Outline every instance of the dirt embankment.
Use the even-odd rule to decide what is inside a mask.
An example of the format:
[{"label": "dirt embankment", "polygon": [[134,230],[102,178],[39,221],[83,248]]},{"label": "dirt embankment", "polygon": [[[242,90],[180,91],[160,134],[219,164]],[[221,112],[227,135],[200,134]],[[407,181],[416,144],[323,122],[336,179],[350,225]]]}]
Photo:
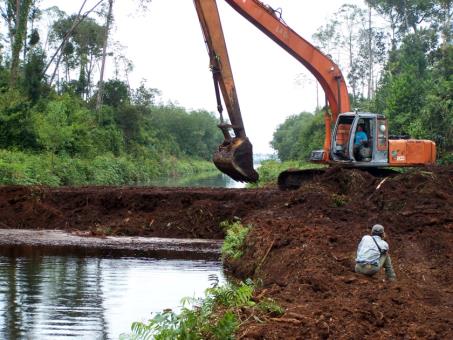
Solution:
[{"label": "dirt embankment", "polygon": [[0,228],[39,229],[62,229],[74,231],[89,235],[144,236],[184,238],[223,238],[224,233],[219,226],[221,221],[246,216],[250,211],[263,208],[266,203],[261,200],[263,193],[259,190],[188,189],[176,188],[112,187],[100,187],[58,188],[9,186],[0,188]]},{"label": "dirt embankment", "polygon": [[[453,270],[452,264],[453,234],[453,166],[412,171],[383,181],[361,172],[332,169],[322,176],[307,183],[299,190],[285,193],[274,189],[247,190],[127,188],[92,187],[60,189],[9,187],[0,188],[0,212],[2,228],[52,228],[77,230],[81,233],[175,237],[222,238],[223,232],[218,226],[219,222],[236,216],[254,227],[248,237],[244,258],[227,264],[229,270],[240,278],[251,277],[264,283],[258,297],[271,297],[287,310],[282,317],[263,319],[261,324],[244,310],[244,321],[237,337],[255,339],[305,339],[309,338],[354,339],[424,338],[445,339],[453,337]],[[375,278],[366,278],[353,272],[355,251],[359,241],[374,223],[383,224],[386,228],[392,259],[399,280],[394,283],[384,282],[382,272]]]}]

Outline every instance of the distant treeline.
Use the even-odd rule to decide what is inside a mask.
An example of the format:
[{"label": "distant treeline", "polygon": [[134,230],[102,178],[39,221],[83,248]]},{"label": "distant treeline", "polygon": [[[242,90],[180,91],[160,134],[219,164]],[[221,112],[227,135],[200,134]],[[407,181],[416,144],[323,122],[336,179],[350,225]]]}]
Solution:
[{"label": "distant treeline", "polygon": [[[171,175],[191,174],[198,171],[215,170],[208,162],[213,152],[222,139],[217,127],[217,120],[210,113],[203,111],[188,112],[184,109],[173,105],[156,106],[151,103],[141,103],[125,95],[120,104],[110,103],[107,99],[101,110],[96,111],[75,95],[52,93],[49,97],[41,98],[34,106],[19,89],[7,89],[0,97],[0,183],[65,185],[86,184],[145,184],[160,176]],[[106,85],[106,95],[118,100],[119,94],[110,92],[110,84],[115,90],[126,85],[119,81],[108,81]]]}]

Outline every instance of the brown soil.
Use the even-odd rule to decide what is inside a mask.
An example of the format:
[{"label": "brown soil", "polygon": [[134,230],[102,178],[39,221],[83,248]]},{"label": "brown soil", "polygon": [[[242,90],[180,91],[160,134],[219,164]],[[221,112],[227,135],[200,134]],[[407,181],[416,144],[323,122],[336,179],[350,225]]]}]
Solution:
[{"label": "brown soil", "polygon": [[[256,298],[272,298],[287,311],[280,317],[261,317],[261,323],[244,309],[238,337],[249,339],[306,339],[310,338],[355,339],[425,338],[430,339],[453,339],[453,266],[453,167],[438,167],[408,172],[382,181],[360,171],[332,169],[293,192],[281,192],[273,188],[254,190],[131,188],[94,187],[53,189],[38,187],[0,187],[0,228],[71,229],[81,233],[196,238],[222,238],[224,233],[218,226],[220,221],[237,217],[254,226],[247,239],[245,255],[239,260],[225,265],[238,278],[250,277],[263,284]],[[371,279],[354,273],[354,257],[358,242],[375,222],[385,225],[393,263],[398,277],[396,282],[385,282],[383,272]]]}]

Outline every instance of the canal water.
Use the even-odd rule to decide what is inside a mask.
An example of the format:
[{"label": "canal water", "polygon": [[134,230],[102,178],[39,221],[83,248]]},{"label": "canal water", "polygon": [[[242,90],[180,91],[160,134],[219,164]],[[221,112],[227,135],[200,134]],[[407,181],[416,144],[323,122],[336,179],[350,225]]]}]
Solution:
[{"label": "canal water", "polygon": [[226,175],[224,174],[214,174],[216,175],[205,177],[179,177],[181,178],[168,177],[157,179],[150,184],[154,186],[167,187],[206,187],[229,188],[245,188],[245,183],[235,181]]},{"label": "canal water", "polygon": [[[135,321],[145,322],[156,313],[168,308],[178,311],[182,297],[203,297],[205,289],[211,286],[213,277],[221,284],[225,281],[221,262],[209,260],[186,260],[141,258],[135,257],[58,256],[47,254],[32,248],[11,252],[0,247],[0,339],[118,339],[120,335],[130,333],[130,325]],[[245,188],[245,183],[236,182],[224,174],[219,174],[214,176],[202,178],[168,178],[156,180],[153,186]]]},{"label": "canal water", "polygon": [[166,308],[179,310],[181,297],[202,297],[205,289],[212,285],[212,278],[216,277],[221,283],[225,280],[220,262],[204,260],[178,260],[122,257],[115,258],[65,256],[49,256],[35,253],[28,248],[26,255],[14,257],[0,255],[0,339],[117,339],[121,333],[130,333],[130,327],[133,321],[146,321],[151,317],[151,313],[159,312]]}]

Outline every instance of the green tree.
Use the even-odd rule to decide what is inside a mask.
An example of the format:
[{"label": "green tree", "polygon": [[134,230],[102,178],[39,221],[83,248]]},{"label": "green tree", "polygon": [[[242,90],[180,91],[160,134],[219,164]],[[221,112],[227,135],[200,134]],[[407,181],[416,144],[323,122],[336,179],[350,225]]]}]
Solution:
[{"label": "green tree", "polygon": [[[59,46],[62,46],[62,57],[66,67],[66,81],[70,80],[69,75],[72,70],[78,68],[79,72],[78,82],[76,86],[76,91],[83,99],[88,99],[92,92],[92,80],[94,68],[101,59],[104,39],[104,28],[91,18],[80,19],[79,15],[73,15],[68,17],[64,17],[58,20],[53,24],[51,37],[53,42]],[[58,69],[58,62],[56,66]]]},{"label": "green tree", "polygon": [[130,102],[129,90],[128,85],[124,82],[117,79],[113,79],[108,81],[104,84],[103,99],[103,103],[110,106],[117,108],[121,106]]},{"label": "green tree", "polygon": [[386,16],[392,16],[399,34],[404,35],[408,33],[412,30],[412,33],[417,33],[423,23],[430,22],[436,15],[438,8],[438,1],[434,0],[367,0],[367,2],[380,13]]},{"label": "green tree", "polygon": [[377,94],[374,108],[376,112],[383,112],[389,117],[391,125],[392,132],[398,134],[406,134],[419,135],[419,122],[421,115],[421,110],[424,105],[430,78],[428,66],[429,66],[428,53],[435,47],[436,37],[431,30],[424,30],[414,34],[408,35],[404,38],[400,49],[391,52],[389,61],[386,67],[384,75]]},{"label": "green tree", "polygon": [[441,48],[436,56],[433,67],[431,78],[426,95],[425,104],[422,108],[419,122],[421,128],[416,137],[432,139],[436,142],[441,157],[451,157],[453,161],[453,64],[453,45],[446,45]]},{"label": "green tree", "polygon": [[35,135],[33,129],[33,123],[30,110],[30,102],[18,89],[9,89],[1,94],[0,99],[0,148],[10,148],[15,147],[27,149],[28,148],[36,148],[37,146]]},{"label": "green tree", "polygon": [[63,101],[54,101],[49,103],[46,108],[46,112],[42,113],[40,112],[35,114],[35,124],[39,142],[45,149],[53,154],[63,150],[65,145],[72,136],[67,109],[68,109]]},{"label": "green tree", "polygon": [[29,14],[33,4],[33,0],[3,0],[3,7],[0,7],[2,17],[5,19],[9,30],[9,37],[11,48],[10,85],[15,88],[19,76],[20,56],[21,50],[23,49],[25,41],[27,37],[27,27]]},{"label": "green tree", "polygon": [[46,91],[47,87],[45,83],[42,78],[42,72],[45,65],[45,55],[43,51],[39,49],[33,49],[28,55],[28,59],[25,65],[24,70],[24,78],[22,81],[22,87],[30,99],[32,104],[36,103],[40,98],[42,94]]},{"label": "green tree", "polygon": [[318,144],[322,145],[322,138],[320,144],[317,137],[315,142],[312,137],[317,133],[317,130],[323,131],[324,126],[319,127],[316,123],[319,119],[314,114],[304,112],[300,114],[292,116],[286,119],[284,123],[279,126],[274,133],[271,145],[277,152],[278,156],[281,161],[296,160],[303,160],[307,158],[312,150],[320,147]]}]

